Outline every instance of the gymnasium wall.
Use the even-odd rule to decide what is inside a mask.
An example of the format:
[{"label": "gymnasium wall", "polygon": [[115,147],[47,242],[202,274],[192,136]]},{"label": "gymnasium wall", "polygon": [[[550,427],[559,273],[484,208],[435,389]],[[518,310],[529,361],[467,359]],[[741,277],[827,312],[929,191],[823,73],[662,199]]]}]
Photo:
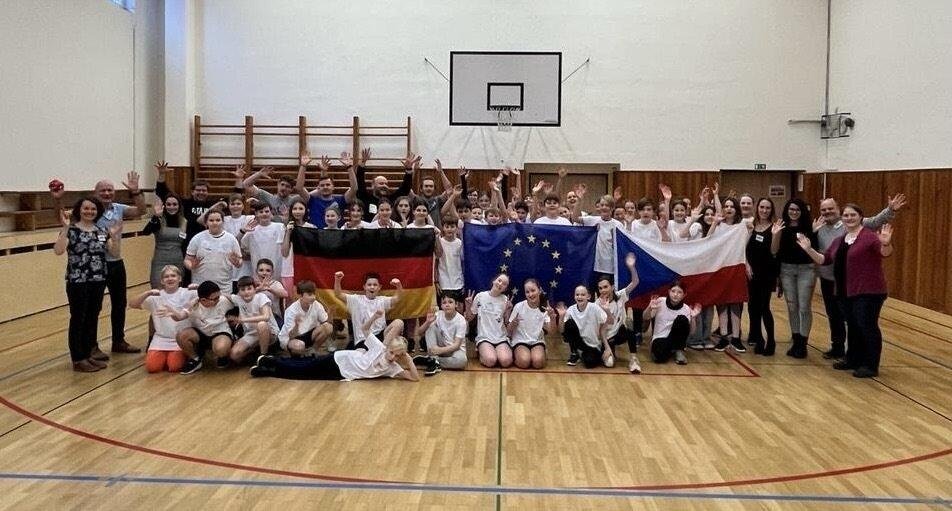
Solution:
[{"label": "gymnasium wall", "polygon": [[832,0],[830,109],[851,112],[857,124],[850,137],[826,142],[827,169],[894,169],[947,168],[952,166],[952,70],[952,3],[945,0],[922,0],[911,3],[888,0]]},{"label": "gymnasium wall", "polygon": [[53,175],[63,179],[71,189],[91,189],[98,179],[109,178],[119,183],[132,168],[142,169],[163,155],[163,95],[162,0],[141,0],[133,14],[106,0],[30,1],[6,0],[0,3],[0,125],[0,191],[44,191]]},{"label": "gymnasium wall", "polygon": [[[245,114],[255,115],[255,122],[293,124],[301,113],[314,123],[347,123],[357,114],[363,123],[380,124],[414,118],[414,147],[428,158],[440,157],[448,164],[484,168],[528,162],[618,162],[624,168],[682,169],[749,168],[758,161],[776,168],[816,168],[820,154],[815,126],[787,126],[788,118],[816,117],[821,112],[824,86],[826,1],[730,0],[697,2],[536,0],[517,2],[401,2],[288,0],[277,4],[252,0],[166,0],[183,14],[165,31],[192,35],[184,45],[176,43],[185,71],[174,87],[194,81],[194,98],[185,90],[174,105],[167,102],[166,131],[179,133],[176,140],[166,137],[166,152],[175,164],[188,164],[185,130],[192,114],[201,114],[205,123],[240,123]],[[423,60],[427,57],[448,74],[450,50],[564,51],[563,76],[588,58],[592,61],[563,84],[563,128],[524,128],[501,134],[494,128],[448,126],[448,82]],[[397,156],[402,150],[397,142],[363,140],[384,156]],[[296,147],[256,146],[257,155],[296,153]],[[335,154],[343,149],[321,138],[311,152]],[[242,153],[240,146],[226,152],[224,147],[205,147],[207,154]],[[194,112],[179,106],[194,100]]]}]

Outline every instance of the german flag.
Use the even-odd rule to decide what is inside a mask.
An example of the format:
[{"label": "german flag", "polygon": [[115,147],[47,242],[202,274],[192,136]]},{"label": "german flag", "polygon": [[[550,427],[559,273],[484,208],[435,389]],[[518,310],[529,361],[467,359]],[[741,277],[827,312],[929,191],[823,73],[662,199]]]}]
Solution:
[{"label": "german flag", "polygon": [[341,287],[347,293],[363,293],[364,276],[373,271],[380,275],[381,295],[393,295],[394,289],[388,282],[397,277],[405,288],[402,297],[387,314],[388,319],[424,317],[435,303],[434,272],[434,258],[435,232],[431,229],[382,229],[326,230],[296,227],[291,236],[294,252],[295,281],[310,280],[317,285],[317,298],[335,318],[349,318],[345,304],[334,295],[334,274],[338,271],[345,272]]}]

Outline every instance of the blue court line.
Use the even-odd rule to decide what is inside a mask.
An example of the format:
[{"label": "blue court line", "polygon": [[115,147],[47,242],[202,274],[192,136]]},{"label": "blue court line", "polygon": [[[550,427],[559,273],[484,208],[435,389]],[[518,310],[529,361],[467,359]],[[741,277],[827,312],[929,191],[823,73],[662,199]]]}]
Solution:
[{"label": "blue court line", "polygon": [[938,497],[933,498],[845,495],[746,494],[679,491],[648,491],[576,488],[542,488],[501,486],[363,483],[298,481],[284,480],[191,478],[117,475],[64,474],[13,473],[0,473],[0,480],[43,482],[47,481],[93,483],[114,486],[120,484],[169,485],[183,485],[252,488],[282,488],[338,490],[461,493],[500,495],[584,496],[646,499],[651,498],[698,500],[812,502],[847,504],[887,504],[902,505],[915,504],[952,506],[952,499]]}]

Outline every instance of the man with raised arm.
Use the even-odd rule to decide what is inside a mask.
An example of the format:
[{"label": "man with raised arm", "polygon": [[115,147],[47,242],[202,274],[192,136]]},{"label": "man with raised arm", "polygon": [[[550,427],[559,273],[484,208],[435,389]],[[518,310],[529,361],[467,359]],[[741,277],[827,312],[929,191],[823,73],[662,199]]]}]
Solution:
[{"label": "man with raised arm", "polygon": [[[823,353],[823,357],[827,359],[836,359],[845,357],[847,333],[845,315],[835,295],[833,265],[819,266],[818,273],[820,277],[821,290],[825,308],[828,317],[831,339],[831,349]],[[834,240],[846,233],[846,228],[841,219],[840,210],[834,198],[826,198],[820,202],[820,214],[813,224],[813,228],[818,240],[818,251],[823,254],[831,245]],[[875,216],[862,219],[862,226],[878,231],[884,224],[892,221],[898,211],[907,204],[906,197],[902,192],[889,198],[887,206]]]},{"label": "man with raised arm", "polygon": [[[403,180],[399,188],[394,191],[390,189],[387,178],[381,175],[376,176],[373,180],[371,190],[366,189],[366,170],[365,166],[370,156],[370,148],[361,151],[361,158],[353,161],[349,171],[350,185],[355,197],[365,203],[364,221],[370,222],[374,219],[381,198],[393,199],[403,196],[408,196],[412,189],[413,170],[419,165],[421,157],[408,152],[407,157],[402,160],[405,171]],[[342,163],[347,164],[342,157]]]},{"label": "man with raised arm", "polygon": [[435,226],[441,225],[440,221],[440,212],[446,201],[451,195],[453,186],[445,173],[440,160],[435,158],[434,163],[440,178],[443,189],[442,193],[436,195],[436,184],[434,178],[429,176],[423,178],[421,182],[420,192],[417,196],[426,206],[431,220]]},{"label": "man with raised arm", "polygon": [[275,169],[271,166],[266,166],[244,179],[242,185],[249,196],[260,202],[266,203],[270,206],[276,222],[282,224],[288,223],[289,210],[292,202],[298,197],[307,202],[308,194],[300,195],[295,191],[296,187],[294,179],[286,175],[279,175],[276,192],[272,193],[262,189],[254,184],[261,178],[271,179],[270,173]]},{"label": "man with raised arm", "polygon": [[[201,224],[198,220],[221,199],[209,198],[209,182],[202,180],[193,180],[190,199],[185,197],[180,198],[180,208],[187,222],[186,231],[185,246],[198,233],[205,230],[205,226]],[[167,162],[161,161],[154,164],[157,173],[155,193],[163,202],[171,193],[166,183],[166,177],[170,170]],[[187,275],[183,282],[188,283]]]},{"label": "man with raised arm", "polygon": [[[317,186],[314,190],[308,191],[305,185],[305,173],[307,165],[313,161],[308,152],[303,152],[300,157],[300,163],[295,182],[295,192],[302,197],[307,197],[307,206],[310,224],[322,229],[327,227],[325,213],[328,208],[336,204],[338,211],[345,211],[347,202],[346,195],[352,195],[350,188],[343,195],[334,193],[334,182],[328,173],[330,166],[330,159],[324,154],[317,164],[320,171],[320,175]],[[345,152],[341,156],[341,161],[349,161],[349,154]]]}]

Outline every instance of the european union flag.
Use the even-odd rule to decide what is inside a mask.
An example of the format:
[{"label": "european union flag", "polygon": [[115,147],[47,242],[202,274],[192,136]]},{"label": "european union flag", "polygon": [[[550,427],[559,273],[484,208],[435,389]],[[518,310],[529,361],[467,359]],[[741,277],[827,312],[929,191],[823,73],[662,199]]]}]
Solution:
[{"label": "european union flag", "polygon": [[463,235],[465,279],[467,289],[478,291],[487,290],[495,276],[502,272],[509,275],[511,288],[517,299],[522,292],[522,283],[529,278],[537,279],[553,304],[559,301],[574,303],[574,288],[579,284],[589,284],[593,272],[597,227],[541,225],[513,223],[494,226],[466,224]]}]

